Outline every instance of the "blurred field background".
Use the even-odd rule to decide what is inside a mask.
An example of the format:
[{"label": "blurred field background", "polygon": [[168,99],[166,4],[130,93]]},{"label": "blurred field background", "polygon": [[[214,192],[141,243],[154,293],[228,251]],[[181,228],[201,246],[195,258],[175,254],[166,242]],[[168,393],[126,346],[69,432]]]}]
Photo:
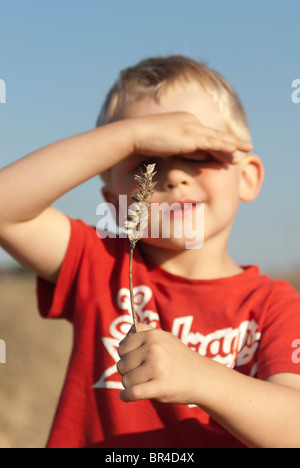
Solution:
[{"label": "blurred field background", "polygon": [[[16,269],[16,270],[0,272],[0,338],[6,342],[6,364],[0,364],[0,448],[43,448],[46,443],[60,393],[64,380],[71,348],[72,334],[71,327],[67,322],[43,319],[38,315],[35,290],[36,286],[35,278],[32,274]],[[288,273],[273,272],[272,277],[286,279],[300,292],[300,270]]]},{"label": "blurred field background", "polygon": [[46,320],[41,318],[38,312],[35,290],[36,286],[36,280],[32,274],[17,270],[0,272],[0,338],[6,342],[6,364],[0,364],[0,448],[43,448],[46,444],[61,389],[64,382],[68,360],[71,348],[72,332],[71,326],[65,321]]}]

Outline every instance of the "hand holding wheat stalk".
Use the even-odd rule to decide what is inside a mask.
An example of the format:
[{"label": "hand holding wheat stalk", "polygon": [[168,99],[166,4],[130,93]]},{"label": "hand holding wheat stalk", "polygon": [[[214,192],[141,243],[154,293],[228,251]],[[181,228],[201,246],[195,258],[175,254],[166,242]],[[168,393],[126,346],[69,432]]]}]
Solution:
[{"label": "hand holding wheat stalk", "polygon": [[135,179],[138,183],[138,192],[135,192],[131,197],[133,204],[129,207],[127,219],[125,222],[125,228],[127,236],[130,242],[129,276],[130,290],[130,299],[135,331],[137,332],[137,318],[134,304],[133,291],[132,271],[133,257],[133,251],[137,243],[143,236],[145,229],[147,228],[149,215],[150,200],[153,195],[156,182],[153,182],[153,178],[156,173],[154,171],[156,164],[145,165],[146,170],[144,173],[141,169],[141,175],[135,175]]}]

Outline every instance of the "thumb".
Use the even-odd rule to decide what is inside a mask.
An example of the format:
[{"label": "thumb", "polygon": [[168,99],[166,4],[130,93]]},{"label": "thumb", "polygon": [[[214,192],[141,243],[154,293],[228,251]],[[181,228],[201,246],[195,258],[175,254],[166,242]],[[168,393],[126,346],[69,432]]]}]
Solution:
[{"label": "thumb", "polygon": [[136,330],[134,325],[131,327],[127,335],[127,336],[132,333],[145,331],[150,330],[151,330],[155,329],[147,324],[138,322],[137,325],[137,330]]},{"label": "thumb", "polygon": [[137,332],[145,331],[150,330],[152,330],[155,329],[147,324],[143,323],[138,323],[137,326]]}]

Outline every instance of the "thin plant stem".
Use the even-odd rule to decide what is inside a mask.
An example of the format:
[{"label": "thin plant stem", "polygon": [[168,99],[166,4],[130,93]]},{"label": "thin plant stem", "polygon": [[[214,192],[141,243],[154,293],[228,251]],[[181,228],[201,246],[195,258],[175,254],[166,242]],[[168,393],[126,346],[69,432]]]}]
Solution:
[{"label": "thin plant stem", "polygon": [[134,326],[135,332],[137,332],[137,324],[138,322],[135,309],[133,291],[133,285],[132,272],[133,258],[134,244],[132,243],[130,243],[130,248],[129,267],[129,275],[130,295],[131,309],[132,313]]},{"label": "thin plant stem", "polygon": [[150,205],[150,200],[153,195],[156,182],[153,182],[153,178],[156,172],[154,172],[155,164],[144,165],[146,170],[144,173],[141,169],[141,175],[136,175],[135,179],[138,183],[138,191],[134,193],[131,197],[133,203],[130,208],[125,223],[127,236],[130,242],[129,269],[130,300],[135,332],[137,332],[137,326],[138,322],[134,304],[133,285],[132,273],[133,265],[133,252],[137,242],[143,237],[144,231],[147,226],[148,222],[149,209]]}]

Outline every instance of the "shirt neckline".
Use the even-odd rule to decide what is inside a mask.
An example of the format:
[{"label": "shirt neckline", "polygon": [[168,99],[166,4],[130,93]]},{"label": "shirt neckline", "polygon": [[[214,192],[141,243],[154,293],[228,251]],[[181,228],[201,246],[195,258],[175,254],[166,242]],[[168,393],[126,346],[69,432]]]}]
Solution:
[{"label": "shirt neckline", "polygon": [[142,260],[146,266],[148,271],[152,274],[159,277],[161,281],[163,279],[175,282],[196,285],[204,284],[209,285],[215,285],[227,283],[232,282],[238,283],[243,282],[250,277],[256,276],[260,274],[260,268],[256,265],[239,265],[243,270],[243,272],[231,276],[212,279],[192,279],[182,276],[171,273],[166,270],[153,262],[148,256],[142,255],[140,250],[138,249],[139,254]]}]

